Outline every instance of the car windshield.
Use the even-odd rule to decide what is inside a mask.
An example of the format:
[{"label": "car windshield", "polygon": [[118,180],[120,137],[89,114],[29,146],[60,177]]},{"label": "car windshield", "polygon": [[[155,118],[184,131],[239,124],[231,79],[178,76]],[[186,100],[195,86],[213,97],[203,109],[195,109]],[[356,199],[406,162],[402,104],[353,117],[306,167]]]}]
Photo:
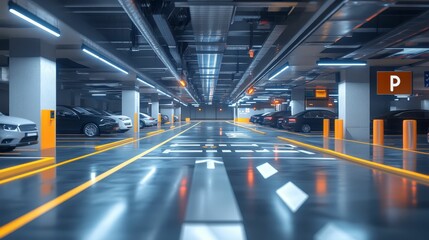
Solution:
[{"label": "car windshield", "polygon": [[75,107],[72,109],[76,111],[80,114],[85,115],[92,115],[94,114],[85,109],[81,107]]},{"label": "car windshield", "polygon": [[141,113],[141,115],[145,118],[152,118],[150,116],[144,113]]},{"label": "car windshield", "polygon": [[268,112],[263,114],[260,116],[265,116],[271,114],[271,112]]}]

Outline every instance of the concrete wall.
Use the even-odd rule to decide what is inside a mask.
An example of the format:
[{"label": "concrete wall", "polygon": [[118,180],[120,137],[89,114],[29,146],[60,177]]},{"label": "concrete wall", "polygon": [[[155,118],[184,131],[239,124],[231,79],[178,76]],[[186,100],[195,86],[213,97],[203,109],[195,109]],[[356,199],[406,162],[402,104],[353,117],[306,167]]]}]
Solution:
[{"label": "concrete wall", "polygon": [[[233,120],[234,116],[233,109],[232,107],[228,107],[228,105],[201,105],[201,106],[197,108],[192,106],[188,107],[182,107],[182,113],[181,117],[183,121],[186,118],[191,118],[191,120]],[[198,110],[201,108],[201,111]]]}]

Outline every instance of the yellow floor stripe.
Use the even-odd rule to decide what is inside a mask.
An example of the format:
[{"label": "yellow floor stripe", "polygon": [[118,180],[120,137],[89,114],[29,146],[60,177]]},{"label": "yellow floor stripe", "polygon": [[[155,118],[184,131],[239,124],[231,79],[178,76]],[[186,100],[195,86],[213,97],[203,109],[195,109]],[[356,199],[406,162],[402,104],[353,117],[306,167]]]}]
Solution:
[{"label": "yellow floor stripe", "polygon": [[429,155],[429,153],[428,152],[424,152],[412,150],[400,148],[390,146],[382,145],[375,145],[371,143],[365,142],[363,142],[355,140],[342,139],[342,141],[351,142],[361,144],[373,146],[381,147],[385,148],[390,149],[401,151],[411,152],[425,155]]},{"label": "yellow floor stripe", "polygon": [[267,133],[265,132],[264,132],[251,128],[238,124],[233,123],[226,121],[226,123],[230,123],[229,124],[244,128],[251,131],[264,135]]},{"label": "yellow floor stripe", "polygon": [[105,144],[96,146],[94,148],[95,150],[99,150],[107,148],[114,146],[119,145],[123,143],[126,143],[134,140],[134,138],[128,138],[121,140]]},{"label": "yellow floor stripe", "polygon": [[188,131],[201,123],[197,123],[191,127],[162,142],[138,155],[120,164],[97,176],[93,179],[86,182],[74,188],[52,200],[27,213],[4,225],[0,227],[0,238],[3,238],[27,224],[37,218],[56,207],[72,198],[93,185],[134,162],[138,160],[149,153],[162,146],[169,142],[180,135]]},{"label": "yellow floor stripe", "polygon": [[[83,159],[92,156],[108,151],[112,149],[132,143],[145,139],[155,136],[164,132],[159,132],[159,133],[144,137],[125,143],[115,146],[104,149],[84,155],[74,158],[43,168],[39,169],[29,172],[11,177],[6,179],[0,180],[0,185],[8,183],[17,180],[37,174],[44,171],[64,165]],[[190,124],[186,124],[181,127],[183,127]],[[173,130],[173,129],[165,131],[165,132]]]},{"label": "yellow floor stripe", "polygon": [[278,136],[277,138],[302,147],[312,149],[316,151],[334,156],[368,167],[390,173],[403,177],[411,179],[423,184],[429,185],[429,176],[427,175],[414,172],[407,170],[397,168],[360,158],[351,156],[346,154],[337,152],[332,150],[319,147],[297,141],[291,139]]},{"label": "yellow floor stripe", "polygon": [[159,129],[161,130],[152,131],[145,134],[147,135],[151,135],[156,134],[167,131],[163,129]]},{"label": "yellow floor stripe", "polygon": [[42,168],[50,165],[55,164],[55,159],[51,157],[46,157],[48,158],[44,158],[18,165],[0,170],[0,179],[5,179],[9,177],[10,177],[30,171]]}]

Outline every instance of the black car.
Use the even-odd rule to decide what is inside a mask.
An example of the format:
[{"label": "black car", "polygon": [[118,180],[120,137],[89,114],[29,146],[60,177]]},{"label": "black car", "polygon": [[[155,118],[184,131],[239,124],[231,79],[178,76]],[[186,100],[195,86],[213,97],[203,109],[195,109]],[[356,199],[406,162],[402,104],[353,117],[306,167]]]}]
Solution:
[{"label": "black car", "polygon": [[85,109],[80,107],[57,106],[57,122],[56,126],[57,130],[57,133],[78,134],[82,133],[89,137],[93,137],[98,135],[102,133],[110,133],[117,132],[119,128],[118,124],[115,120],[105,116],[97,115],[91,113]]},{"label": "black car", "polygon": [[278,121],[276,121],[280,118],[284,118],[287,117],[291,115],[290,111],[278,111],[265,115],[263,119],[261,124],[264,125],[268,125],[272,127],[279,127],[278,125]]},{"label": "black car", "polygon": [[168,116],[166,115],[161,115],[161,124],[164,124],[170,121]]},{"label": "black car", "polygon": [[256,118],[255,123],[263,124],[262,123],[263,121],[265,116],[271,113],[272,112],[268,112],[264,113],[257,117],[257,120]]},{"label": "black car", "polygon": [[253,115],[251,116],[249,121],[252,123],[256,123],[256,120],[263,114],[255,114],[257,115]]},{"label": "black car", "polygon": [[427,110],[415,109],[417,110],[404,110],[392,111],[380,117],[374,119],[380,119],[384,120],[384,127],[385,133],[395,134],[396,133],[402,133],[403,127],[403,120],[417,120],[417,132],[420,134],[426,134],[429,128],[429,111]]},{"label": "black car", "polygon": [[326,110],[307,110],[302,112],[301,112],[286,118],[284,120],[282,123],[282,127],[288,130],[299,132],[309,133],[311,131],[319,131],[323,130],[323,119],[331,119],[330,124],[330,128],[333,129],[334,123],[334,119],[337,118],[337,114],[333,112]]}]

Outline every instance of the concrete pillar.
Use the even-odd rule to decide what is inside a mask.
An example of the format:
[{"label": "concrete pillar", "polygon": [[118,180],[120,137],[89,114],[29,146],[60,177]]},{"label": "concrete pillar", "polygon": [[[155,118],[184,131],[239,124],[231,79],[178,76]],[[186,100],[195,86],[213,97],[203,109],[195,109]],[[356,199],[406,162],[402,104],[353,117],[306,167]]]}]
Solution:
[{"label": "concrete pillar", "polygon": [[291,92],[291,100],[290,104],[291,108],[291,114],[293,115],[297,113],[301,112],[305,110],[305,89],[303,88],[293,88]]},{"label": "concrete pillar", "polygon": [[140,94],[138,91],[134,90],[123,90],[122,93],[122,114],[131,118],[132,119],[133,125],[134,133],[139,132],[140,126],[139,118],[140,104]]},{"label": "concrete pillar", "polygon": [[181,120],[182,110],[181,112],[182,108],[180,106],[178,108],[177,106],[174,110],[174,115],[178,117],[179,119],[179,123]]},{"label": "concrete pillar", "polygon": [[350,68],[341,72],[341,80],[338,87],[339,95],[339,119],[343,119],[344,123],[344,135],[345,139],[365,141],[369,141],[370,137],[370,72],[368,67],[357,67],[353,68]]},{"label": "concrete pillar", "polygon": [[53,149],[56,145],[56,124],[55,120],[56,100],[56,68],[55,47],[44,42],[39,39],[13,39],[9,40],[10,56],[9,109],[10,116],[20,117],[31,120],[37,124],[39,131],[39,146],[41,150]]}]

